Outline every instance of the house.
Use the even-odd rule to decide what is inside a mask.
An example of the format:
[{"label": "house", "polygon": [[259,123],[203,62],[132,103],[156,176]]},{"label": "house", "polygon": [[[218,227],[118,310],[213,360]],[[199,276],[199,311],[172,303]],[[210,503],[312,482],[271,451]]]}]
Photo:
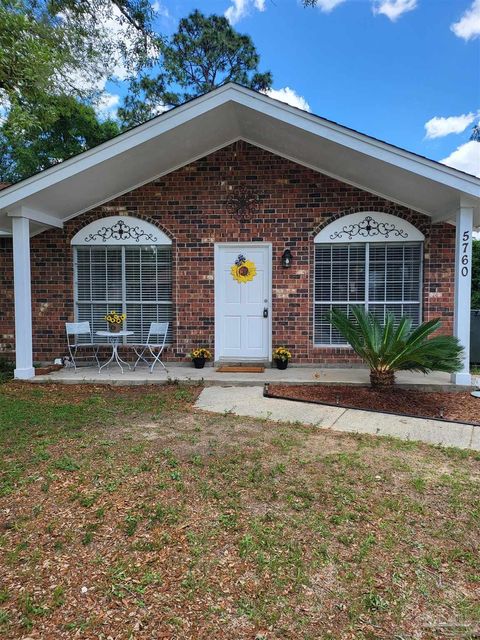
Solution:
[{"label": "house", "polygon": [[411,316],[414,322],[441,316],[444,331],[457,335],[465,347],[464,367],[454,381],[469,384],[469,348],[472,228],[480,223],[480,179],[388,144],[234,84],[227,84],[130,130],[109,141],[0,191],[0,350],[16,350],[16,378],[27,379],[34,375],[33,360],[48,361],[65,353],[65,321],[88,319],[95,330],[105,329],[104,315],[109,309],[124,310],[133,343],[145,339],[151,320],[169,320],[172,325],[165,360],[184,361],[192,347],[202,345],[213,349],[216,361],[269,361],[275,345],[288,345],[297,364],[350,365],[356,360],[324,317],[332,305],[363,304],[382,319],[387,311]]}]

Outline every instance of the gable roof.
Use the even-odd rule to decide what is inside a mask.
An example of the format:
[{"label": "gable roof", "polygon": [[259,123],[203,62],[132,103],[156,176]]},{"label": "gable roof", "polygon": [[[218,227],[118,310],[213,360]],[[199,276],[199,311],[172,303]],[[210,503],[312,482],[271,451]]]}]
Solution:
[{"label": "gable roof", "polygon": [[32,232],[36,233],[48,226],[60,226],[67,220],[238,140],[243,140],[300,164],[428,215],[435,221],[449,220],[461,202],[475,208],[475,225],[480,225],[480,180],[473,176],[363,134],[236,84],[230,83],[162,114],[117,136],[110,140],[5,189],[0,192],[0,230],[8,234],[10,226],[9,216],[20,211],[32,220]]}]

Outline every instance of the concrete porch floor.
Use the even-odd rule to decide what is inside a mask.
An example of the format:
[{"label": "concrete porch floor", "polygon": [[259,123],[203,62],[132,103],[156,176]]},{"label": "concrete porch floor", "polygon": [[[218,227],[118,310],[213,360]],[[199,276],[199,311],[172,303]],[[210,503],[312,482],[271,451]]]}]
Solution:
[{"label": "concrete porch floor", "polygon": [[[167,365],[167,373],[158,365],[151,374],[146,367],[140,367],[134,372],[125,368],[123,375],[118,366],[112,365],[100,372],[94,367],[79,367],[75,373],[74,369],[66,368],[50,374],[37,376],[30,382],[41,383],[84,384],[137,385],[152,384],[164,384],[169,381],[179,381],[187,383],[202,383],[206,386],[243,386],[262,385],[266,383],[303,384],[336,384],[341,383],[355,385],[369,384],[369,370],[358,368],[330,368],[291,366],[284,371],[266,367],[263,373],[220,373],[211,365],[197,371],[193,366],[177,364]],[[437,390],[457,390],[461,388],[451,383],[449,374],[437,371],[427,375],[419,373],[400,372],[397,376],[397,384],[404,387],[413,386],[419,388]]]}]

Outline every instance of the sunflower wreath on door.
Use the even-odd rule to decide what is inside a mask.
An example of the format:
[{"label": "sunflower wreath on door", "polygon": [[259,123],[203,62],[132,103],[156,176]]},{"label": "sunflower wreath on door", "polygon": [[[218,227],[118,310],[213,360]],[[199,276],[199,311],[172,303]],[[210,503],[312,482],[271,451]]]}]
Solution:
[{"label": "sunflower wreath on door", "polygon": [[256,268],[255,264],[251,261],[246,259],[241,253],[231,268],[231,273],[233,277],[237,282],[241,283],[245,283],[251,281],[255,277],[256,273]]}]

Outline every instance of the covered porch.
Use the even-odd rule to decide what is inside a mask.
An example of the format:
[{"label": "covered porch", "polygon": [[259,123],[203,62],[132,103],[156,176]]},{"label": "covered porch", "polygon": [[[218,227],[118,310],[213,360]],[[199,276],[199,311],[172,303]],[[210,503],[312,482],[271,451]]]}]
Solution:
[{"label": "covered porch", "polygon": [[[449,248],[444,251],[449,267],[455,265],[455,276],[445,285],[454,295],[453,332],[464,346],[463,367],[451,380],[458,385],[470,385],[470,309],[472,233],[480,224],[480,182],[477,178],[390,145],[235,85],[225,86],[168,112],[112,140],[0,192],[0,236],[13,237],[13,253],[16,378],[41,380],[35,377],[32,328],[31,239],[47,230],[61,231],[74,218],[112,199],[168,174],[235,141],[243,141],[282,158],[426,216],[432,224],[447,223],[455,226],[456,241],[455,254]],[[229,385],[228,376],[211,368],[199,373],[188,367],[167,364],[168,374],[159,370],[150,375],[140,369],[133,373],[105,370],[99,373],[92,368],[75,374],[67,369],[51,375],[53,381],[92,382],[104,381],[113,383],[175,379],[207,380]],[[368,380],[368,374],[361,376],[358,369],[322,369],[291,367],[283,375],[301,377],[300,382],[324,382],[334,375],[332,382],[345,382],[351,375],[359,384]],[[263,374],[251,374],[261,384],[282,373],[267,368]],[[73,295],[61,290],[69,314],[73,316]],[[213,248],[215,240],[206,231],[199,240]],[[62,271],[56,274],[52,286],[70,276]],[[203,277],[210,287],[216,278],[213,271]],[[411,375],[412,384],[421,384],[426,377]],[[433,301],[438,294],[434,287],[427,292]],[[49,326],[42,339],[46,340],[51,332]],[[189,225],[187,212],[181,225]],[[248,374],[234,374],[235,381]],[[182,264],[181,278],[188,277]],[[337,215],[334,206],[328,215]],[[448,377],[441,375],[441,385]],[[180,358],[188,351],[182,348]],[[442,251],[441,241],[436,250]],[[440,259],[436,268],[442,269]],[[309,222],[312,233],[315,225]]]}]

